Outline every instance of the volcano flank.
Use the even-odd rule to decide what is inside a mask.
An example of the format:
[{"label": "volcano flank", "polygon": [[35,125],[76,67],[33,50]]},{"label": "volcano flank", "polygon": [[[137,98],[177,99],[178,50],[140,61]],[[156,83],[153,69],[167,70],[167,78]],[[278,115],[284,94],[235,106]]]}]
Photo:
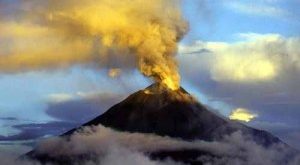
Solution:
[{"label": "volcano flank", "polygon": [[[86,127],[100,125],[122,132],[132,133],[153,134],[161,136],[165,136],[189,142],[191,141],[198,140],[212,141],[219,140],[226,135],[229,135],[237,131],[249,137],[258,144],[265,147],[279,143],[285,144],[277,138],[265,131],[254,129],[237,122],[229,120],[211,111],[199,102],[185,90],[182,87],[177,90],[172,90],[160,85],[156,83],[143,90],[138,91],[132,94],[124,100],[108,109],[105,113],[82,125],[82,127]],[[197,150],[187,150],[167,151],[162,150],[149,153],[151,159],[161,159],[170,158],[177,161],[181,161],[190,164],[202,164],[191,160],[202,154],[211,154]],[[50,159],[47,155],[40,155],[34,150],[26,155],[30,157],[44,162]],[[81,128],[76,128],[61,135],[64,138],[68,138]]]},{"label": "volcano flank", "polygon": [[[101,124],[108,127],[121,131],[145,133],[152,133],[163,136],[167,136],[189,140],[201,139],[210,141],[222,138],[225,135],[240,130],[245,134],[253,136],[256,142],[266,146],[280,141],[267,132],[250,128],[237,122],[228,120],[208,110],[205,106],[200,103],[184,89],[182,87],[177,90],[172,90],[157,83],[144,89],[132,94],[123,101],[111,107],[108,111],[83,125],[84,126],[88,126]],[[77,129],[73,129],[63,135],[70,135]]]}]

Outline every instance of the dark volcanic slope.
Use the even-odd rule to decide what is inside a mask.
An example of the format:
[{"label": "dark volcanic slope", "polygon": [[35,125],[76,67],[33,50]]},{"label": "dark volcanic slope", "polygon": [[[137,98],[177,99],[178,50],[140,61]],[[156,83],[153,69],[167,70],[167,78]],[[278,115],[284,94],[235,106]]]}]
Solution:
[{"label": "dark volcanic slope", "polygon": [[[182,88],[175,91],[169,90],[157,84],[154,84],[143,90],[141,90],[131,95],[123,101],[115,105],[102,115],[83,125],[84,126],[98,125],[100,124],[121,131],[147,133],[152,133],[164,136],[168,136],[187,140],[200,139],[210,141],[219,139],[238,130],[247,135],[253,138],[256,142],[265,146],[268,146],[274,143],[281,143],[279,139],[264,131],[254,129],[239,123],[224,119],[213,113],[198,102]],[[167,151],[158,151],[147,154],[153,159],[161,159],[170,158],[174,160],[184,162],[188,164],[194,165],[203,164],[196,159],[201,155],[208,155],[213,153],[207,153],[199,150],[183,150]],[[84,155],[79,155],[75,157],[54,157],[44,154],[40,154],[34,150],[26,155],[27,157],[38,160],[44,163],[53,162],[57,164],[73,164],[74,159],[78,163],[86,159],[90,159]],[[76,128],[62,135],[62,136],[67,138],[80,128]]]},{"label": "dark volcanic slope", "polygon": [[[182,88],[175,91],[172,91],[157,84],[153,84],[147,88],[139,91],[131,95],[123,101],[115,105],[102,115],[83,125],[85,126],[101,124],[122,131],[146,133],[151,133],[190,140],[196,139],[209,140],[219,139],[225,135],[239,130],[246,134],[253,136],[254,140],[261,144],[266,145],[266,146],[275,142],[279,142],[279,140],[267,132],[250,128],[236,122],[226,120],[213,113],[194,99],[193,97]],[[68,135],[74,132],[77,129],[74,129],[63,135]]]}]

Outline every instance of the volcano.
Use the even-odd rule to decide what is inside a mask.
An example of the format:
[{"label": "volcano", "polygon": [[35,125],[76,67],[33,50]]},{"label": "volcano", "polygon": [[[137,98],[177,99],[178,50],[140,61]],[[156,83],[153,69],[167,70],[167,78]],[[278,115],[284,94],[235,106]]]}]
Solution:
[{"label": "volcano", "polygon": [[[256,143],[267,147],[276,143],[283,143],[276,137],[265,131],[248,127],[238,122],[229,120],[215,113],[199,102],[183,88],[179,88],[178,90],[171,90],[159,84],[154,84],[144,89],[134,93],[121,102],[113,106],[103,114],[82,125],[82,127],[91,126],[100,124],[118,131],[124,132],[150,134],[155,134],[161,136],[166,136],[187,141],[200,140],[211,141],[218,140],[225,136],[237,131],[241,132],[245,135],[250,136]],[[171,158],[177,161],[182,161],[189,164],[194,164],[190,160],[195,158],[200,154],[208,154],[201,151],[191,150],[183,150],[179,151],[158,151],[154,153],[150,153],[150,158],[157,159]],[[34,150],[27,155],[33,158],[44,161],[49,159],[44,155],[38,155]],[[81,128],[75,128],[61,135],[63,137],[68,137]]]},{"label": "volcano", "polygon": [[[258,143],[266,146],[280,141],[278,138],[274,137],[268,132],[251,128],[237,122],[228,120],[213,112],[200,103],[182,87],[177,90],[172,90],[157,83],[144,89],[132,94],[123,101],[113,106],[107,111],[105,113],[86,123],[82,126],[88,126],[101,124],[108,127],[121,131],[145,133],[152,133],[163,136],[167,136],[189,140],[199,139],[208,141],[217,140],[236,131],[241,131],[245,134],[252,136]],[[76,128],[65,133],[64,135],[70,135],[79,128]]]}]

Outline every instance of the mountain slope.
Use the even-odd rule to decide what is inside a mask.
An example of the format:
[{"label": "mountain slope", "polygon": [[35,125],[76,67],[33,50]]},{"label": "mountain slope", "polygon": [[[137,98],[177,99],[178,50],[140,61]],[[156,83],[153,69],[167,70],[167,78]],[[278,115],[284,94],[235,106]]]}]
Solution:
[{"label": "mountain slope", "polygon": [[[149,133],[164,136],[172,137],[186,141],[199,140],[212,141],[222,139],[225,135],[229,135],[234,132],[239,131],[252,139],[257,143],[266,147],[276,143],[283,143],[277,138],[273,136],[268,132],[251,128],[237,122],[231,121],[223,118],[210,111],[204,106],[193,98],[190,94],[186,92],[183,88],[173,91],[157,84],[154,84],[143,90],[137,91],[121,102],[113,106],[103,114],[84,124],[83,126],[102,125],[112,128],[119,131],[126,132]],[[200,155],[207,155],[214,154],[199,150],[186,150],[170,151],[166,150],[147,153],[152,159],[159,159],[172,158],[173,160],[180,161],[190,164],[202,164],[196,159]],[[44,154],[40,156],[37,152],[33,151],[27,154],[31,158],[36,159],[42,162],[56,162],[59,164],[68,164],[72,160],[80,161],[87,158],[87,155],[79,155],[78,157],[69,159],[64,157],[54,158]],[[74,128],[61,136],[68,139],[73,133],[81,128]]]},{"label": "mountain slope", "polygon": [[[158,84],[153,84],[145,89],[137,92],[131,95],[123,101],[113,106],[106,112],[98,117],[83,125],[84,126],[96,125],[100,124],[122,131],[146,133],[153,133],[158,135],[167,136],[189,140],[199,139],[208,141],[217,140],[236,131],[241,131],[245,134],[252,136],[255,141],[265,146],[281,141],[279,139],[264,131],[253,129],[239,123],[224,119],[221,117],[210,111],[204,106],[198,102],[188,93],[182,88],[175,91],[170,90]],[[74,129],[64,134],[65,135],[70,135],[77,129]]]}]

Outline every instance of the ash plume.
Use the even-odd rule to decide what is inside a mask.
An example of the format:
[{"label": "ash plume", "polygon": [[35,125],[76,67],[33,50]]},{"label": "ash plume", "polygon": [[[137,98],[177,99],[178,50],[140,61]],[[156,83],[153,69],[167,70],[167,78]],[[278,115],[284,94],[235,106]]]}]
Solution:
[{"label": "ash plume", "polygon": [[99,67],[118,68],[137,68],[142,74],[166,85],[172,89],[177,89],[180,85],[180,77],[178,71],[177,64],[174,58],[177,51],[177,44],[187,31],[188,27],[187,22],[182,18],[178,0],[154,0],[150,1],[140,0],[94,0],[76,1],[70,0],[56,1],[34,1],[22,1],[16,8],[14,14],[4,14],[0,20],[0,37],[2,41],[0,44],[0,72],[7,73],[14,73],[34,70],[64,68],[76,65],[86,65]]}]

